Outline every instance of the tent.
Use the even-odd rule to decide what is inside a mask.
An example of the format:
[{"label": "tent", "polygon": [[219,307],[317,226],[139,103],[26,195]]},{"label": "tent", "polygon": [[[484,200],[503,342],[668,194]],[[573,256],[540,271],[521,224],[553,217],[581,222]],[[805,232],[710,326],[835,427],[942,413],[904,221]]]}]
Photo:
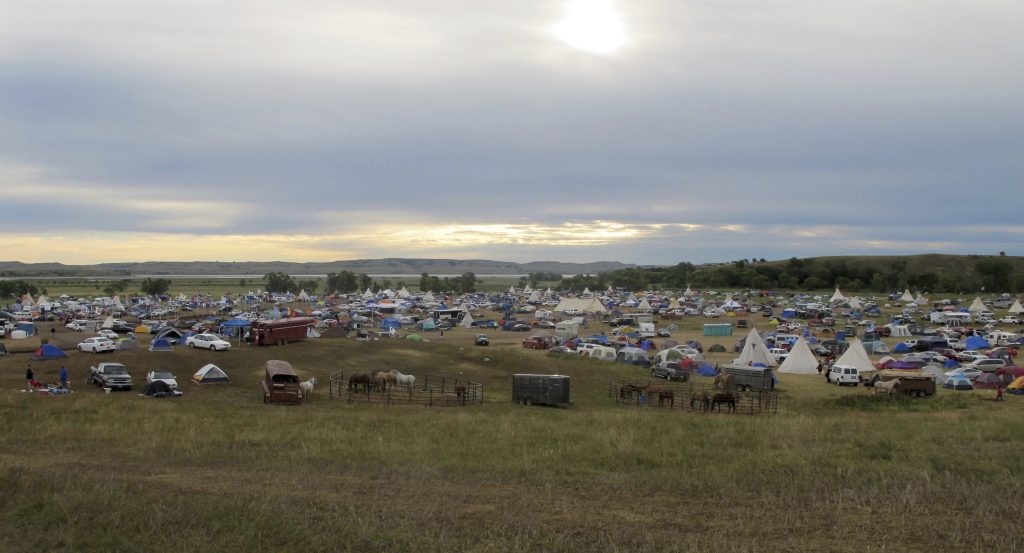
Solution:
[{"label": "tent", "polygon": [[181,396],[180,392],[176,392],[170,388],[169,384],[162,380],[155,380],[148,384],[144,390],[143,394],[146,396],[155,398],[176,397]]},{"label": "tent", "polygon": [[645,297],[644,299],[642,299],[637,307],[638,310],[643,311],[652,311],[652,307]]},{"label": "tent", "polygon": [[834,365],[839,365],[857,368],[860,373],[870,372],[876,370],[864,348],[859,340],[855,338],[852,338],[848,341],[849,345],[846,351],[835,361]]},{"label": "tent", "polygon": [[175,328],[167,326],[161,329],[155,334],[153,338],[154,342],[161,339],[167,340],[169,342],[176,343],[181,341],[183,337],[183,333]]},{"label": "tent", "polygon": [[942,384],[943,388],[955,390],[973,390],[974,388],[973,384],[966,376],[960,375],[955,375],[947,378]]},{"label": "tent", "polygon": [[126,350],[138,349],[140,346],[138,340],[134,339],[123,338],[116,341],[117,348],[119,351]]},{"label": "tent", "polygon": [[468,329],[472,327],[473,323],[475,322],[471,314],[472,313],[467,312],[463,318],[461,322],[459,322],[457,326]]},{"label": "tent", "polygon": [[886,325],[890,330],[890,336],[895,337],[907,337],[912,336],[908,325],[900,325],[890,324]]},{"label": "tent", "polygon": [[906,289],[900,298],[901,303],[902,302],[912,302],[914,301],[914,297],[911,293],[909,289]]},{"label": "tent", "polygon": [[864,342],[865,351],[871,354],[881,354],[890,353],[890,349],[882,340],[877,340],[870,342]]},{"label": "tent", "polygon": [[227,375],[222,369],[212,364],[207,364],[201,368],[192,376],[192,380],[199,384],[217,383],[230,381]]},{"label": "tent", "polygon": [[779,316],[783,319],[787,319],[796,318],[797,314],[796,309],[792,308],[785,308]]},{"label": "tent", "polygon": [[994,373],[983,373],[975,379],[974,384],[975,388],[983,388],[994,389],[1012,383],[1013,379],[1011,375],[1006,374],[1002,375]]},{"label": "tent", "polygon": [[1024,393],[1024,376],[1020,376],[1011,382],[1007,387],[1007,392],[1015,394],[1020,394]]},{"label": "tent", "polygon": [[946,376],[943,369],[937,366],[933,365],[927,365],[921,369],[923,373],[934,375],[937,385],[943,385],[950,377]]},{"label": "tent", "polygon": [[417,334],[410,334],[405,337],[406,340],[415,341],[419,342],[420,341],[424,341],[424,339],[421,335]]},{"label": "tent", "polygon": [[905,343],[902,342],[895,345],[891,350],[892,353],[907,353],[911,351],[911,348]]},{"label": "tent", "polygon": [[830,300],[830,303],[841,302],[847,299],[841,292],[838,286],[835,291]]},{"label": "tent", "polygon": [[379,326],[382,330],[388,331],[393,329],[397,329],[401,327],[399,320],[393,317],[389,317],[382,320]]},{"label": "tent", "polygon": [[436,330],[437,325],[434,319],[429,318],[423,320],[418,323],[422,331],[429,331]]},{"label": "tent", "polygon": [[1013,304],[1008,311],[1010,314],[1017,315],[1024,313],[1024,306],[1022,306],[1019,300],[1015,300]]},{"label": "tent", "polygon": [[152,341],[148,351],[173,351],[173,347],[169,340],[165,338],[159,338]]},{"label": "tent", "polygon": [[770,354],[768,350],[756,329],[751,329],[746,338],[743,349],[740,355],[734,362],[735,364],[748,365],[759,363],[774,367],[777,363],[773,355]]},{"label": "tent", "polygon": [[819,374],[820,363],[811,351],[803,337],[799,337],[786,358],[778,369],[778,373],[797,374]]},{"label": "tent", "polygon": [[102,329],[110,329],[112,328],[114,324],[114,320],[113,316],[108,316],[102,324]]},{"label": "tent", "polygon": [[54,345],[47,343],[36,349],[32,356],[32,360],[37,361],[64,358],[68,357],[66,353]]},{"label": "tent", "polygon": [[976,297],[968,309],[971,314],[974,315],[987,310],[987,306],[983,303],[980,297]]},{"label": "tent", "polygon": [[975,335],[967,338],[964,342],[965,349],[970,350],[979,350],[986,349],[990,347],[989,343],[984,337]]}]

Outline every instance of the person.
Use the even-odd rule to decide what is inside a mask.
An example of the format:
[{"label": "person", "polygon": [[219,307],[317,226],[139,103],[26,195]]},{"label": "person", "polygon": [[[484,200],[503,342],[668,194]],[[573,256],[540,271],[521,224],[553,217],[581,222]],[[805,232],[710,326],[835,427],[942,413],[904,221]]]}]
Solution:
[{"label": "person", "polygon": [[34,373],[30,364],[29,363],[26,373],[26,390],[31,392],[32,388],[32,383],[34,379]]},{"label": "person", "polygon": [[65,366],[62,365],[59,373],[59,377],[61,384],[61,388],[67,390],[68,388],[68,372]]},{"label": "person", "polygon": [[1003,399],[1003,387],[1004,386],[1000,385],[997,387],[996,400],[997,401],[1002,401]]}]

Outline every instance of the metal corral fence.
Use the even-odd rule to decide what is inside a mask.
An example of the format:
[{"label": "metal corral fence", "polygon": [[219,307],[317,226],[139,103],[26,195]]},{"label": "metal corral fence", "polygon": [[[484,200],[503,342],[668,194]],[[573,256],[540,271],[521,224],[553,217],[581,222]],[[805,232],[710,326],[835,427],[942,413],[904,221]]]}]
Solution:
[{"label": "metal corral fence", "polygon": [[[458,406],[478,405],[483,403],[483,385],[474,381],[435,375],[416,375],[415,385],[388,384],[383,387],[373,382],[372,375],[362,371],[337,371],[330,375],[330,398],[341,399],[351,404],[357,403],[391,405]],[[363,376],[371,376],[369,382],[363,382]]]},{"label": "metal corral fence", "polygon": [[730,392],[710,385],[685,382],[610,380],[608,384],[608,396],[619,404],[640,407],[655,407],[675,410],[705,413],[729,413],[755,415],[764,413],[773,414],[778,410],[778,397],[775,391],[759,391],[741,392],[734,389]]}]

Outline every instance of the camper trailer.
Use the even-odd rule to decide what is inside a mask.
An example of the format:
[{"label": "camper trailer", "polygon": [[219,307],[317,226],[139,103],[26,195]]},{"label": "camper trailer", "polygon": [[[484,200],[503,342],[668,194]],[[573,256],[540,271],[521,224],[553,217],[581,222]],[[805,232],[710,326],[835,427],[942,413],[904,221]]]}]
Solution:
[{"label": "camper trailer", "polygon": [[1019,343],[1019,336],[1014,333],[1002,331],[991,331],[985,335],[985,338],[989,343],[993,347],[1016,345]]}]

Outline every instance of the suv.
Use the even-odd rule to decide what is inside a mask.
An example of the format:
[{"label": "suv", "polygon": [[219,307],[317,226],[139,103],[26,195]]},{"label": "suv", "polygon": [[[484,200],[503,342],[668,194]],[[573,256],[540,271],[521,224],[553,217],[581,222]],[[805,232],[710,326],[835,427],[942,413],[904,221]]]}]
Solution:
[{"label": "suv", "polygon": [[651,377],[662,377],[668,380],[688,381],[689,375],[689,371],[683,369],[679,363],[667,363],[663,365],[659,364],[651,368]]},{"label": "suv", "polygon": [[1006,362],[1001,359],[978,359],[966,365],[966,368],[974,368],[986,372],[995,372],[996,370],[1006,366]]},{"label": "suv", "polygon": [[485,334],[479,334],[475,336],[474,344],[478,346],[489,346],[489,337]]}]

